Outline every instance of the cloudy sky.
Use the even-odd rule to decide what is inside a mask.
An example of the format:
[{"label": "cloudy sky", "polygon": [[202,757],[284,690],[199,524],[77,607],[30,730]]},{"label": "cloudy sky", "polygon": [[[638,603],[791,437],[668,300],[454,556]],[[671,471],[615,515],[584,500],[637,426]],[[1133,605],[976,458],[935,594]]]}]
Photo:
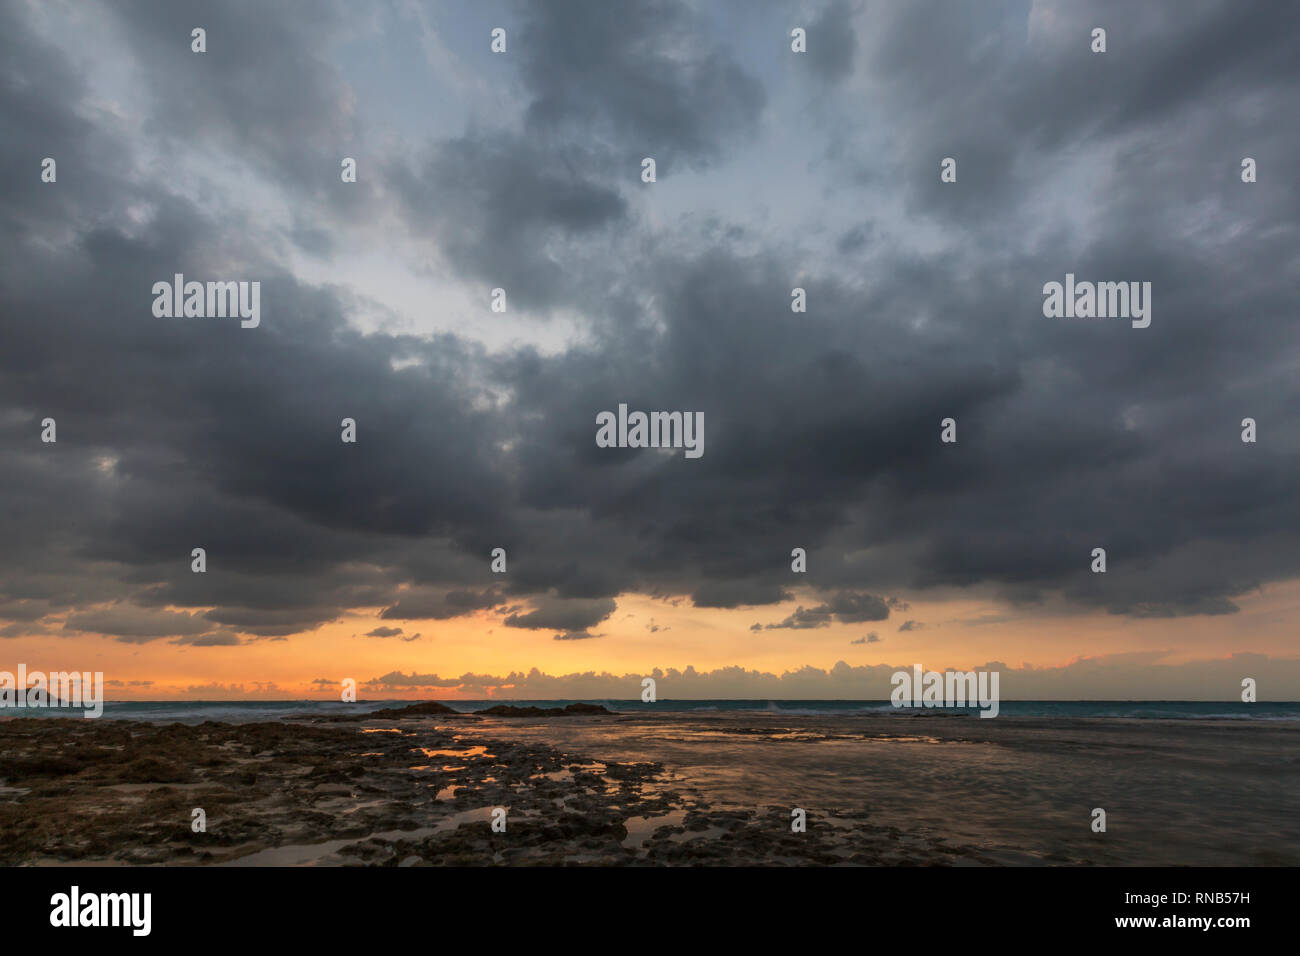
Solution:
[{"label": "cloudy sky", "polygon": [[[1234,698],[1244,675],[1259,679],[1261,700],[1300,698],[1300,348],[1299,21],[1290,2],[935,2],[658,0],[571,2],[210,3],[11,1],[0,9],[0,665],[104,671],[119,697],[332,696],[344,676],[383,696],[638,696],[640,676],[660,670],[660,696],[885,697],[892,666],[1003,666],[1002,696]],[[705,454],[596,447],[595,416],[618,407],[704,412]],[[225,318],[156,318],[151,287],[174,276],[261,282],[260,326]],[[1043,284],[1082,279],[1151,282],[1152,323],[1043,317]],[[491,572],[491,549],[507,550],[508,572]],[[342,418],[357,421],[356,444],[340,441]],[[807,290],[807,312],[791,312],[792,288]],[[791,52],[793,28],[807,30],[807,53]],[[194,547],[206,549],[207,573],[190,571]],[[957,160],[957,182],[940,182],[944,158]],[[807,573],[791,571],[793,548],[807,550]],[[1257,183],[1242,182],[1242,158],[1256,160]],[[1093,28],[1106,29],[1106,53],[1091,52]],[[1096,547],[1106,548],[1107,573],[1090,571]],[[1244,417],[1257,421],[1258,441],[1241,441]],[[206,53],[191,51],[193,28],[206,29]],[[356,159],[357,182],[342,182],[343,158]],[[655,158],[657,182],[642,182],[643,158]],[[491,310],[492,289],[506,290],[507,312]],[[959,441],[939,441],[949,416]]]}]

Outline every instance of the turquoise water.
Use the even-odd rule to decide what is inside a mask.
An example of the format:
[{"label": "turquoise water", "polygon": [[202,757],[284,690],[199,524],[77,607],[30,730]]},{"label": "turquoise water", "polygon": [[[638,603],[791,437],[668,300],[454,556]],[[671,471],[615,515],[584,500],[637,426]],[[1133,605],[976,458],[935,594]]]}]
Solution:
[{"label": "turquoise water", "polygon": [[[1300,720],[1300,702],[1126,701],[1004,701],[1000,703],[1000,716],[1192,719]],[[346,704],[336,701],[291,700],[271,701],[190,701],[106,702],[103,717],[196,723],[208,720],[238,722],[273,719],[296,714],[341,714],[362,712],[409,704],[413,701],[388,699]],[[746,712],[800,715],[836,715],[911,716],[919,711],[893,707],[888,701],[836,700],[661,700],[649,705],[638,700],[588,699],[581,702],[604,705],[609,710],[627,714],[672,713]],[[457,711],[469,712],[504,703],[522,706],[556,707],[576,702],[572,700],[490,700],[443,701]],[[0,716],[81,716],[82,710],[37,709],[0,709]],[[927,716],[978,712],[972,708],[925,709]]]}]

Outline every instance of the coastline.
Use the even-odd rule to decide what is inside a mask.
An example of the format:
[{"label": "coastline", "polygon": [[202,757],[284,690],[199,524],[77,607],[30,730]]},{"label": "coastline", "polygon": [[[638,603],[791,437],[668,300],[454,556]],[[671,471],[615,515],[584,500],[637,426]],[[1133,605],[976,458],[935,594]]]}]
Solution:
[{"label": "coastline", "polygon": [[[188,724],[44,717],[0,720],[0,863],[7,865],[794,865],[1293,865],[1300,861],[1300,833],[1285,803],[1300,781],[1300,724],[1290,721],[1006,717],[990,720],[935,713],[885,717],[751,712],[487,717],[462,713],[325,716],[257,722]],[[1099,805],[1110,815],[1108,833],[1091,832],[1088,813]],[[806,811],[807,832],[791,832],[795,808]],[[504,834],[491,829],[495,807],[506,809]],[[191,828],[195,807],[206,815],[206,833]]]}]

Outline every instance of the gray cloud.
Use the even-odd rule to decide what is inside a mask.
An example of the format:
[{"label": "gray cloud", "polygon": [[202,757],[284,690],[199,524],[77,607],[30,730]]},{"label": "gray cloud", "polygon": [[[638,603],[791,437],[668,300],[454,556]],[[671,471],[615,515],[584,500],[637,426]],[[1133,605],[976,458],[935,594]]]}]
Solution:
[{"label": "gray cloud", "polygon": [[448,619],[464,615],[473,611],[490,608],[499,603],[500,597],[497,589],[487,588],[480,592],[465,590],[455,590],[444,593],[428,590],[403,593],[402,597],[380,614],[381,619]]},{"label": "gray cloud", "polygon": [[762,84],[705,34],[687,6],[677,0],[648,0],[615,6],[595,0],[569,0],[559,3],[521,5],[527,17],[517,49],[524,50],[524,77],[532,98],[527,111],[528,128],[554,136],[598,136],[620,144],[615,151],[638,173],[641,157],[652,154],[668,172],[679,159],[693,166],[717,159],[731,140],[753,134],[766,99]]},{"label": "gray cloud", "polygon": [[177,636],[194,638],[210,630],[210,625],[201,615],[184,612],[157,611],[126,605],[114,605],[106,608],[71,614],[66,619],[63,626],[64,631],[99,633],[132,643],[141,643],[165,637]]},{"label": "gray cloud", "polygon": [[541,597],[534,600],[535,608],[524,614],[512,614],[505,618],[504,623],[506,627],[541,629],[563,629],[569,632],[583,631],[609,617],[616,608],[616,603],[611,599],[577,600],[563,600]]},{"label": "gray cloud", "polygon": [[[0,613],[4,634],[89,631],[136,642],[228,632],[272,639],[315,628],[354,608],[382,608],[382,619],[449,618],[510,603],[506,624],[567,635],[604,621],[623,592],[689,596],[699,608],[768,606],[791,598],[790,548],[808,549],[808,585],[830,596],[774,627],[886,620],[896,593],[960,589],[1025,605],[1055,592],[1080,607],[1140,617],[1231,613],[1254,588],[1300,574],[1300,505],[1292,487],[1300,463],[1294,298],[1300,189],[1284,172],[1300,145],[1295,127],[1297,24],[1269,4],[1099,5],[1006,4],[968,13],[922,4],[866,6],[871,36],[845,35],[815,118],[764,140],[783,75],[769,59],[789,36],[782,14],[756,8],[767,53],[712,35],[685,5],[665,3],[524,6],[511,42],[518,111],[445,128],[383,129],[381,113],[350,106],[369,76],[336,59],[339,10],[221,3],[210,12],[208,59],[188,52],[189,19],[167,4],[87,7],[126,41],[68,53],[83,26],[12,4],[0,11],[0,120],[8,132],[0,205]],[[369,227],[389,219],[413,262],[430,252],[452,267],[445,281],[472,296],[501,283],[525,311],[572,315],[578,334],[487,348],[466,334],[363,331],[364,294],[303,267],[297,251],[337,262],[362,253]],[[1067,273],[1154,282],[1153,327],[1043,320],[1040,288]],[[619,403],[705,412],[708,450],[701,460],[593,445],[594,414]],[[150,286],[175,273],[262,281],[263,326],[152,317]],[[368,132],[367,186],[337,189],[338,162]],[[637,191],[637,161],[653,153],[679,174],[671,190]],[[810,182],[824,194],[796,221],[777,198]],[[293,215],[241,213],[245,191],[276,197]],[[1083,27],[1105,16],[1112,52],[1092,59]],[[817,24],[848,32],[848,7],[829,4]],[[1247,186],[1236,175],[1241,155],[1260,159],[1260,182]],[[487,557],[497,545],[510,550],[510,574],[493,577]],[[861,119],[855,97],[889,106],[879,125]],[[939,184],[938,159],[958,157],[959,184]],[[130,68],[141,82],[106,90],[105,75]],[[794,284],[809,288],[809,313],[789,312]],[[1258,445],[1237,440],[1245,415],[1260,421]],[[939,420],[957,418],[959,443],[938,442]],[[1088,573],[1089,552],[1107,547],[1108,574]],[[58,158],[58,183],[39,182],[40,158]],[[338,441],[343,416],[358,421],[358,445]],[[57,418],[58,444],[38,441],[43,417]],[[206,547],[209,572],[191,574],[188,554]],[[711,197],[736,185],[744,207]]]},{"label": "gray cloud", "polygon": [[781,628],[802,629],[827,626],[834,620],[846,623],[855,623],[887,619],[890,613],[890,606],[886,600],[872,595],[842,592],[833,596],[829,602],[807,609],[801,606],[793,613],[779,623],[765,625],[768,630]]},{"label": "gray cloud", "polygon": [[[455,687],[461,684],[463,680],[455,678],[441,678],[434,674],[420,674],[413,672],[408,675],[398,671],[393,671],[379,677],[368,680],[362,685],[370,689],[413,689],[447,687]],[[338,685],[338,681],[321,678],[314,682],[323,686]]]},{"label": "gray cloud", "polygon": [[198,647],[221,646],[235,646],[243,643],[237,633],[227,630],[219,630],[197,635],[190,635],[177,638],[171,643]]},{"label": "gray cloud", "polygon": [[830,83],[840,80],[852,74],[857,46],[857,38],[852,20],[854,8],[845,0],[833,0],[807,28],[809,48],[805,56],[809,69],[820,78]]},{"label": "gray cloud", "polygon": [[[852,666],[841,660],[829,668],[806,667],[775,673],[734,666],[699,672],[694,667],[659,669],[643,673],[587,672],[551,675],[536,669],[497,675],[467,673],[455,678],[393,672],[365,683],[368,689],[450,689],[467,698],[639,700],[643,677],[654,677],[660,694],[678,699],[890,699],[892,674],[901,669],[910,672],[913,663]],[[999,672],[1001,700],[1084,700],[1099,687],[1110,687],[1108,699],[1220,700],[1235,697],[1243,674],[1270,673],[1280,699],[1300,688],[1300,659],[1238,653],[1226,658],[1200,659],[1170,664],[1168,651],[1151,651],[1088,657],[1057,667],[1012,667],[1000,661],[988,661],[969,669]],[[926,661],[926,669],[946,670],[944,661]]]}]

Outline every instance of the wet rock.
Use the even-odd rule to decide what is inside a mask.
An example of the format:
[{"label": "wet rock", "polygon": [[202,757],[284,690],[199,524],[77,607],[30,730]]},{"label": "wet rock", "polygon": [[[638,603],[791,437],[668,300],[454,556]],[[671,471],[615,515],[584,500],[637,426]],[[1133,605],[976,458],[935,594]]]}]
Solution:
[{"label": "wet rock", "polygon": [[539,708],[534,706],[520,707],[509,705],[497,705],[474,713],[481,716],[508,717],[516,717],[521,718],[596,715],[610,715],[614,713],[600,705],[594,705],[582,703],[574,703],[562,708]]},{"label": "wet rock", "polygon": [[348,715],[347,720],[398,719],[413,717],[444,715],[459,715],[459,712],[437,701],[426,701],[398,708],[387,708],[359,715]]}]

